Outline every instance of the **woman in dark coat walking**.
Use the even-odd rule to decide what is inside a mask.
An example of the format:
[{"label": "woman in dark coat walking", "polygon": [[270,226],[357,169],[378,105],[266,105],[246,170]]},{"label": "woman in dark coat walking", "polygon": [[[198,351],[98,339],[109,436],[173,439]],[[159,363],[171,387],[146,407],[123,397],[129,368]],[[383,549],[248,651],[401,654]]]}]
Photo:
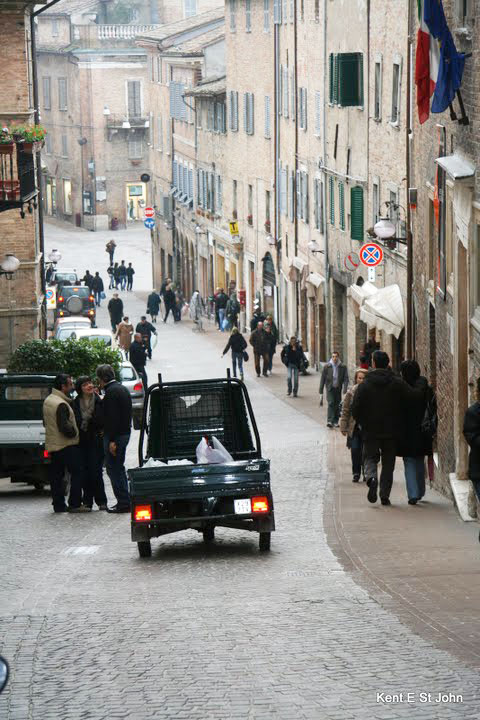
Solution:
[{"label": "woman in dark coat walking", "polygon": [[160,297],[158,293],[154,290],[152,290],[147,299],[147,313],[151,315],[152,323],[156,323],[160,307]]},{"label": "woman in dark coat walking", "polygon": [[92,509],[94,500],[100,510],[107,510],[107,499],[103,479],[103,462],[104,458],[103,445],[103,415],[102,400],[96,392],[91,378],[87,376],[82,376],[77,379],[75,386],[77,396],[73,403],[73,408],[79,433],[79,446],[82,464],[83,486],[83,506]]},{"label": "woman in dark coat walking", "polygon": [[242,382],[244,378],[243,367],[244,356],[243,354],[247,346],[247,343],[244,337],[239,331],[237,327],[233,327],[229,340],[222,354],[222,358],[231,349],[233,375],[237,378],[237,363]]},{"label": "woman in dark coat walking", "polygon": [[477,401],[467,409],[464,419],[463,434],[470,448],[469,459],[469,477],[473,484],[478,499],[480,502],[480,378],[477,378]]},{"label": "woman in dark coat walking", "polygon": [[413,390],[409,399],[407,412],[403,425],[403,430],[399,443],[399,450],[397,454],[403,457],[407,492],[409,504],[414,505],[425,495],[425,456],[432,456],[432,449],[434,430],[426,428],[424,420],[427,410],[432,419],[431,428],[436,427],[436,402],[434,392],[426,378],[420,375],[420,368],[417,362],[413,360],[403,361],[400,367],[400,372],[403,379]]}]

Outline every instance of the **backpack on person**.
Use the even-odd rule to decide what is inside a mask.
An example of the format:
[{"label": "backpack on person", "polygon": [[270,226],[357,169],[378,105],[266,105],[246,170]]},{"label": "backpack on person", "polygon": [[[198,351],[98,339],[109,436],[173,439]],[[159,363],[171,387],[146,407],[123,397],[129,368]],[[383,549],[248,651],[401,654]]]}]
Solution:
[{"label": "backpack on person", "polygon": [[435,393],[432,390],[430,397],[428,398],[423,418],[421,424],[421,432],[433,438],[437,432],[438,424],[437,405]]}]

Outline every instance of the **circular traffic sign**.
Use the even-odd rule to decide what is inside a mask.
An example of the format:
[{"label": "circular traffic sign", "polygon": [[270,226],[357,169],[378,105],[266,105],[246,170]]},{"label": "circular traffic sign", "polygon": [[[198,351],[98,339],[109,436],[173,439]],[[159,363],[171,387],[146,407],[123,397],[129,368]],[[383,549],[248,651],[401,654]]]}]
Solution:
[{"label": "circular traffic sign", "polygon": [[352,252],[345,257],[344,262],[345,267],[348,271],[352,272],[358,267],[360,263],[360,259],[357,253]]},{"label": "circular traffic sign", "polygon": [[360,260],[365,266],[370,267],[374,267],[378,265],[382,262],[383,258],[383,250],[381,246],[376,243],[370,242],[363,245],[360,250]]},{"label": "circular traffic sign", "polygon": [[144,214],[145,218],[153,218],[155,214],[155,211],[153,207],[146,207],[144,210]]},{"label": "circular traffic sign", "polygon": [[53,298],[54,294],[54,290],[52,289],[47,289],[46,292],[46,298],[47,300],[51,300]]}]

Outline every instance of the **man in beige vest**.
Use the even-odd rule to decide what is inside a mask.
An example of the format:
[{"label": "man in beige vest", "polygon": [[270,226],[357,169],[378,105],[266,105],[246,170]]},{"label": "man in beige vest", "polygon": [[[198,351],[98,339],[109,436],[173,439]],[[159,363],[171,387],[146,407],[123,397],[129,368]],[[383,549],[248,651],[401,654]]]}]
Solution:
[{"label": "man in beige vest", "polygon": [[[46,431],[45,448],[50,453],[51,461],[49,468],[49,478],[51,489],[54,512],[80,512],[89,510],[81,506],[82,494],[82,472],[81,459],[78,446],[79,440],[79,434],[73,410],[71,406],[71,394],[73,387],[72,377],[63,373],[56,376],[51,394],[45,400],[43,406],[43,420]],[[64,476],[67,469],[71,477],[70,486],[69,507],[65,505]]]}]

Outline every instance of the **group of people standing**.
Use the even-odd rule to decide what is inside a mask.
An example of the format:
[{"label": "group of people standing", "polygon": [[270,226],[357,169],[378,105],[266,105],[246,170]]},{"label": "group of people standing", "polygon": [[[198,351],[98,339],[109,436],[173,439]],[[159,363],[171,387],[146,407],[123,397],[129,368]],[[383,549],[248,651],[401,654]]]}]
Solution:
[{"label": "group of people standing", "polygon": [[[89,376],[78,377],[74,386],[72,378],[67,372],[56,375],[51,393],[45,400],[43,406],[43,419],[45,427],[45,448],[50,454],[49,477],[54,513],[70,512],[75,513],[92,511],[94,502],[99,510],[115,513],[130,512],[130,502],[125,465],[125,456],[131,433],[132,404],[130,394],[115,377],[114,369],[109,365],[101,365],[97,368],[95,381]],[[117,503],[112,507],[108,507],[103,477],[104,463]],[[70,475],[70,487],[68,505],[65,500],[66,491],[65,476],[67,470]],[[74,388],[77,396],[73,400]]]},{"label": "group of people standing", "polygon": [[109,285],[109,289],[132,291],[133,287],[133,278],[135,271],[130,261],[126,266],[123,259],[120,264],[117,262],[110,264],[107,271],[110,279]]},{"label": "group of people standing", "polygon": [[92,275],[89,270],[86,270],[84,277],[80,280],[89,288],[91,294],[94,296],[96,306],[101,306],[101,300],[105,299],[104,284],[102,279],[98,271],[95,272],[95,275]]}]

